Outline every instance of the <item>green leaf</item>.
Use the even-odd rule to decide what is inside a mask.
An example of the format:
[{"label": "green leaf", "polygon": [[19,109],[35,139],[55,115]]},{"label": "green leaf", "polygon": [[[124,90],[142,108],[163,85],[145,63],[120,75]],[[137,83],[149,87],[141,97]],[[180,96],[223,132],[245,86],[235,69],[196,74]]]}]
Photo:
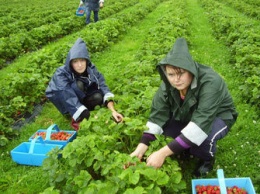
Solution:
[{"label": "green leaf", "polygon": [[130,177],[129,175],[129,182],[135,185],[139,182],[140,176],[141,175],[137,172],[133,173]]},{"label": "green leaf", "polygon": [[132,189],[133,188],[129,188],[123,193],[126,194],[143,194],[147,193],[143,187],[137,186],[136,188]]},{"label": "green leaf", "polygon": [[122,171],[122,172],[118,177],[123,180],[124,178],[125,180],[128,175],[128,177],[132,177],[131,176],[133,173],[131,169],[127,168],[126,170]]},{"label": "green leaf", "polygon": [[80,175],[79,175],[74,178],[75,184],[79,186],[81,188],[87,187],[89,183],[89,182],[92,178],[90,174],[89,175],[88,171],[84,170],[81,170],[80,173]]},{"label": "green leaf", "polygon": [[156,182],[158,185],[167,185],[169,182],[169,177],[165,172],[159,171],[158,172],[158,176]]},{"label": "green leaf", "polygon": [[76,158],[72,159],[74,158],[70,158],[69,163],[70,166],[75,167],[77,163],[77,159]]}]

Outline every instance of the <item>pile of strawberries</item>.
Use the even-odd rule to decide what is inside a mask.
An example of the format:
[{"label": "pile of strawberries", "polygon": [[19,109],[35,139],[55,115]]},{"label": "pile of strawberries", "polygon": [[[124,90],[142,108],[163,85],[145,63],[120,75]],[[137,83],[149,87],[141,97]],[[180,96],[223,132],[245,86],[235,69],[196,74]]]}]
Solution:
[{"label": "pile of strawberries", "polygon": [[[220,187],[215,185],[196,185],[196,194],[220,194]],[[238,186],[235,186],[231,187],[227,187],[227,194],[248,194],[246,190],[242,188],[236,187]]]},{"label": "pile of strawberries", "polygon": [[79,10],[79,13],[83,14],[84,12],[84,10]]},{"label": "pile of strawberries", "polygon": [[[51,140],[68,140],[72,135],[73,134],[63,131],[58,131],[60,132],[55,132],[51,133]],[[44,140],[46,137],[46,132],[36,132],[36,134],[32,137],[35,138],[37,136],[41,136]]]}]

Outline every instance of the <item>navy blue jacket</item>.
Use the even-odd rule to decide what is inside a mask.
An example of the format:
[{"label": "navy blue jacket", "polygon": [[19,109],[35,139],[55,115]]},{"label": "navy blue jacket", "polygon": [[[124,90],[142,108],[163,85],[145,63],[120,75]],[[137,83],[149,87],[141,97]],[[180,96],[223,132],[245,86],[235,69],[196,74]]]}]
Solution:
[{"label": "navy blue jacket", "polygon": [[[85,43],[80,37],[72,47],[69,52],[67,56],[65,64],[57,69],[49,83],[49,84],[46,90],[46,96],[56,107],[59,111],[63,114],[69,113],[75,121],[79,117],[82,112],[87,109],[80,101],[82,99],[88,95],[80,90],[77,86],[76,81],[81,80],[84,84],[85,88],[93,88],[93,84],[103,95],[103,103],[105,103],[109,98],[113,98],[115,96],[110,91],[108,87],[105,82],[103,75],[98,71],[95,65],[91,62],[87,48]],[[70,64],[72,59],[83,58],[87,60],[87,71],[88,77],[79,75],[73,71]]]},{"label": "navy blue jacket", "polygon": [[102,0],[82,0],[82,2],[84,2],[86,7],[87,7],[89,11],[99,11],[100,6],[99,5],[100,2],[105,2]]}]

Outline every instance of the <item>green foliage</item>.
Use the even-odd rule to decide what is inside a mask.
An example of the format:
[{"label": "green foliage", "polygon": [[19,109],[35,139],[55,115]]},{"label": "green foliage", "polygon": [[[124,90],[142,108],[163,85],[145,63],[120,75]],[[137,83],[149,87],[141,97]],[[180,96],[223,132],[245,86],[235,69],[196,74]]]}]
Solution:
[{"label": "green foliage", "polygon": [[[85,131],[84,135],[79,137],[71,143],[66,146],[62,152],[62,158],[58,159],[56,153],[52,152],[50,157],[45,160],[43,168],[49,176],[50,184],[61,191],[61,193],[101,193],[109,189],[113,193],[124,193],[124,191],[129,192],[133,190],[140,191],[143,193],[164,193],[164,191],[173,191],[177,192],[185,188],[180,169],[177,162],[170,159],[165,162],[164,166],[160,169],[155,169],[152,167],[148,167],[145,162],[141,162],[136,158],[131,158],[129,154],[123,153],[129,145],[125,142],[120,141],[117,129],[109,128],[114,131],[108,135],[103,135],[91,132],[91,128],[88,128],[88,132]],[[151,146],[152,151],[159,148],[157,144],[163,145],[164,141],[157,140],[155,145]],[[140,134],[140,132],[136,132],[136,136]]]},{"label": "green foliage", "polygon": [[[69,7],[67,3],[65,4],[61,4],[57,1],[60,5],[56,6],[54,1],[46,2],[48,6],[44,6],[44,9],[40,9],[34,5],[31,4],[26,7],[30,8],[26,10],[21,10],[23,17],[17,19],[14,12],[9,13],[12,17],[5,17],[0,19],[5,25],[0,31],[0,35],[2,35],[0,41],[0,63],[0,69],[5,67],[7,62],[11,61],[18,58],[20,56],[30,52],[35,51],[50,42],[54,41],[71,33],[81,30],[84,25],[84,21],[79,18],[74,14],[77,7],[70,2],[71,4]],[[110,2],[105,4],[111,9],[105,9],[99,14],[101,18],[105,16],[110,17],[118,11],[120,11],[124,9],[128,6],[134,5],[137,1],[108,1]],[[14,17],[16,18],[17,22],[13,22]],[[6,9],[6,7],[1,7],[1,9]],[[18,9],[17,12],[21,13]],[[37,3],[41,3],[40,1]]]},{"label": "green foliage", "polygon": [[[231,48],[232,57],[231,62],[233,62],[236,70],[240,75],[240,84],[239,88],[241,91],[242,97],[245,101],[253,106],[257,106],[258,110],[260,110],[259,99],[259,88],[260,84],[259,79],[259,64],[260,60],[259,56],[260,54],[259,43],[260,37],[259,33],[260,29],[259,21],[250,18],[246,18],[245,16],[238,13],[231,12],[227,7],[223,6],[223,4],[216,1],[210,0],[200,0],[200,2],[204,8],[208,11],[210,20],[212,23],[213,29],[215,34],[218,39],[224,41],[226,45]],[[238,1],[229,1],[229,3],[236,7],[242,2]],[[245,2],[245,4],[251,7],[254,7],[254,5],[250,5]],[[241,8],[243,10],[247,8]]]},{"label": "green foliage", "polygon": [[[62,157],[58,159],[57,153],[53,153],[50,157],[45,160],[43,168],[49,181],[51,186],[61,191],[61,193],[102,193],[109,189],[113,193],[127,193],[131,191],[146,193],[163,193],[167,191],[173,191],[177,192],[187,188],[182,178],[181,170],[177,162],[168,158],[161,169],[155,169],[151,167],[147,167],[145,162],[141,162],[136,158],[132,158],[128,155],[134,148],[139,140],[141,134],[146,129],[145,122],[146,118],[141,116],[146,110],[139,109],[140,112],[132,111],[128,109],[128,116],[124,117],[124,122],[117,124],[110,119],[111,112],[107,109],[101,108],[96,108],[96,110],[91,112],[91,116],[88,121],[85,120],[81,123],[77,138],[66,146],[62,152]],[[165,145],[172,139],[158,136],[158,140],[152,142],[147,155]],[[117,100],[123,99],[128,96],[121,96]],[[138,102],[140,97],[136,97],[134,102]],[[130,108],[137,108],[132,104]],[[134,117],[139,114],[138,118]]]},{"label": "green foliage", "polygon": [[[218,1],[223,2],[229,5],[235,9],[239,11],[243,14],[247,15],[251,17],[253,17],[259,20],[260,16],[259,8],[260,4],[258,1],[246,0],[248,1],[234,0],[226,0],[224,1],[220,0]],[[259,7],[256,9],[254,8]]]},{"label": "green foliage", "polygon": [[41,194],[60,194],[60,191],[56,189],[53,188],[55,187],[49,187],[42,192],[39,193]]}]

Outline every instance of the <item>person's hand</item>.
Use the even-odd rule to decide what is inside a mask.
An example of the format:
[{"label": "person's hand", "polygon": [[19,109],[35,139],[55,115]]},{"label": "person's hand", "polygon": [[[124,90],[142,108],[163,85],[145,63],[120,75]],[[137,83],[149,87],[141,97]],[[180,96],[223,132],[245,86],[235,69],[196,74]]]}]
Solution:
[{"label": "person's hand", "polygon": [[116,111],[112,111],[112,115],[115,121],[118,123],[123,121],[123,116],[119,113]]},{"label": "person's hand", "polygon": [[133,152],[129,155],[132,157],[136,157],[140,159],[140,161],[143,157],[143,156],[147,150],[148,148],[148,146],[142,143],[139,143],[137,147],[134,152]]},{"label": "person's hand", "polygon": [[99,6],[101,7],[99,8],[103,8],[104,5],[103,2],[100,2]]},{"label": "person's hand", "polygon": [[129,155],[132,157],[136,157],[140,159],[141,160],[143,156],[143,154],[137,149]]},{"label": "person's hand", "polygon": [[83,6],[83,1],[80,1],[79,7],[82,6]]},{"label": "person's hand", "polygon": [[116,111],[114,107],[114,103],[113,100],[109,100],[111,101],[107,101],[106,105],[112,112],[112,116],[114,120],[118,123],[123,121],[123,116]]},{"label": "person's hand", "polygon": [[157,152],[154,152],[148,157],[146,161],[147,165],[148,166],[152,166],[156,168],[160,168],[163,164],[166,158],[166,156],[159,151],[155,151]]},{"label": "person's hand", "polygon": [[148,157],[146,161],[147,165],[148,166],[152,166],[156,168],[160,168],[163,164],[167,156],[169,156],[173,154],[174,154],[168,146],[167,145],[165,146],[159,150],[155,152],[154,152]]}]

